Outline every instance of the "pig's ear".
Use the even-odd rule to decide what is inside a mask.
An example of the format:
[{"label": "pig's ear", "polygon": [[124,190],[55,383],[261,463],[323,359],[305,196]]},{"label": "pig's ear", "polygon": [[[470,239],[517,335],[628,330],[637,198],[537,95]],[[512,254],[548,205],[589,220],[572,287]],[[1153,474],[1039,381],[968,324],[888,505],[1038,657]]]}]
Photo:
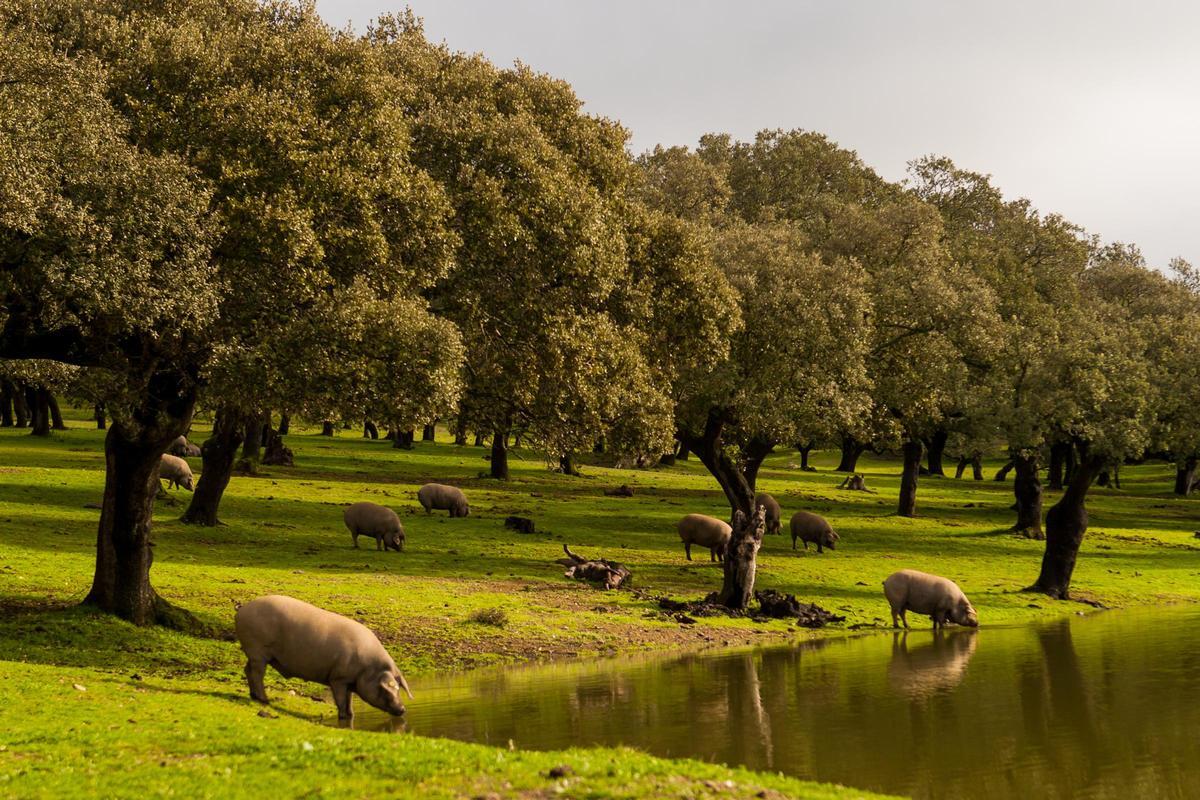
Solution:
[{"label": "pig's ear", "polygon": [[395,678],[407,694],[410,700],[414,697],[403,675],[398,670],[395,674]]}]

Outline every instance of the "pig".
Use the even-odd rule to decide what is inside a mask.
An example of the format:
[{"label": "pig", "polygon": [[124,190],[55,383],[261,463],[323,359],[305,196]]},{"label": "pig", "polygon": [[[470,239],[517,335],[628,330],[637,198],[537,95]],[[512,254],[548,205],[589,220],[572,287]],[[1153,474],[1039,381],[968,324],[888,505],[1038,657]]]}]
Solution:
[{"label": "pig", "polygon": [[344,520],[346,527],[350,530],[355,548],[359,548],[358,539],[360,535],[373,537],[376,541],[378,550],[392,549],[398,552],[403,552],[406,536],[398,516],[392,509],[370,502],[353,503],[344,510]]},{"label": "pig", "polygon": [[755,507],[760,506],[764,508],[765,513],[766,533],[773,535],[781,533],[781,509],[779,504],[770,494],[764,493],[757,493],[754,499]]},{"label": "pig", "polygon": [[978,627],[977,613],[961,589],[951,580],[931,574],[905,568],[890,575],[883,583],[884,593],[891,607],[893,626],[899,629],[901,620],[905,628],[909,627],[906,617],[907,610],[930,615],[935,630],[950,622],[971,627]]},{"label": "pig", "polygon": [[179,435],[168,447],[166,451],[168,454],[179,457],[185,457],[187,454],[188,441],[185,435]]},{"label": "pig", "polygon": [[418,500],[427,513],[433,510],[449,510],[449,517],[467,517],[469,513],[469,505],[463,492],[457,487],[434,483],[429,483],[422,486],[417,493]]},{"label": "pig", "polygon": [[340,720],[349,724],[352,720],[351,691],[368,704],[396,716],[404,714],[405,708],[400,693],[401,688],[411,699],[412,693],[403,676],[374,633],[358,622],[291,597],[271,594],[243,604],[234,615],[236,636],[247,658],[245,673],[251,698],[264,704],[269,703],[264,684],[265,669],[270,665],[286,678],[297,678],[330,686]]},{"label": "pig", "polygon": [[194,477],[189,465],[184,459],[165,453],[160,458],[159,478],[167,481],[168,486],[182,487],[192,492],[194,488]]},{"label": "pig", "polygon": [[809,543],[816,543],[819,553],[823,553],[823,548],[827,547],[832,550],[836,550],[836,544],[840,539],[839,535],[834,531],[828,521],[816,514],[804,511],[800,511],[792,516],[790,523],[794,551],[798,540],[803,542],[807,551]]},{"label": "pig", "polygon": [[692,513],[682,517],[677,527],[680,538],[684,544],[687,560],[691,561],[691,545],[696,544],[710,548],[710,561],[723,560],[726,547],[731,539],[732,529],[728,523],[710,516]]}]

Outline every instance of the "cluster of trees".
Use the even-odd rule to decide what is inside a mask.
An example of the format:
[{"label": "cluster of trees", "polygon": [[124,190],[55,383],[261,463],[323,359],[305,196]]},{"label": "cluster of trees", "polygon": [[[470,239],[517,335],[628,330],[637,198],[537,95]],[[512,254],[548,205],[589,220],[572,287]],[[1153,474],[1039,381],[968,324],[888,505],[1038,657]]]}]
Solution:
[{"label": "cluster of trees", "polygon": [[751,144],[707,135],[696,149],[665,148],[631,159],[619,124],[584,114],[570,85],[520,66],[508,70],[428,42],[412,14],[383,17],[362,37],[327,27],[308,4],[226,0],[0,0],[0,356],[2,397],[46,409],[55,390],[96,403],[111,416],[92,603],[141,624],[177,618],[151,587],[149,533],[159,455],[203,406],[215,415],[187,522],[213,525],[238,454],[285,430],[288,416],[383,425],[402,439],[438,418],[491,439],[491,474],[506,479],[508,436],[518,432],[572,470],[572,455],[595,445],[653,460],[694,452],[717,480],[739,520],[721,598],[734,607],[749,602],[761,529],[752,507],[758,466],[777,447],[840,443],[847,470],[867,446],[905,456],[899,513],[913,515],[923,457],[936,475],[948,444],[965,454],[1007,445],[1013,458],[1020,527],[1040,536],[1042,463],[1055,486],[1070,461],[1068,491],[1046,520],[1047,554],[1039,589],[1064,597],[1085,521],[1083,497],[1099,473],[1152,450],[1176,457],[1186,493],[1200,452],[1200,292],[1196,271],[1180,261],[1172,279],[1148,268],[1131,246],[1102,246],[1066,221],[1002,197],[986,178],[932,157],[916,162],[906,184],[885,182],[848,150],[809,132],[763,132]]}]

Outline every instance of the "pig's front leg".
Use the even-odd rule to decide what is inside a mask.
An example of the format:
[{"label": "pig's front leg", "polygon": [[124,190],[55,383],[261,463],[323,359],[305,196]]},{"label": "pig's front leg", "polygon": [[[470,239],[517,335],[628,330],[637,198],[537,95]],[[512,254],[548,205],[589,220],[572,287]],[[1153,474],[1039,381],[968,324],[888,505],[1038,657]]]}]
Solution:
[{"label": "pig's front leg", "polygon": [[351,701],[351,690],[348,684],[339,682],[331,685],[331,689],[334,701],[338,711],[339,722],[351,723],[353,719],[353,711]]}]

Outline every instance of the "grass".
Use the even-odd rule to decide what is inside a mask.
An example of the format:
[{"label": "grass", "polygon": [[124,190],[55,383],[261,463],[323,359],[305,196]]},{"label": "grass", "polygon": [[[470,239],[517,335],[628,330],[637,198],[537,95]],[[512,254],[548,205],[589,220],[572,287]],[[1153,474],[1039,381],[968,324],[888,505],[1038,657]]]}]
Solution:
[{"label": "grass", "polygon": [[[720,585],[720,567],[703,558],[687,563],[673,525],[687,511],[727,516],[723,496],[697,462],[641,472],[584,465],[584,478],[552,474],[538,455],[520,450],[511,461],[513,480],[503,484],[483,477],[485,450],[441,441],[404,451],[345,432],[331,440],[301,430],[288,437],[298,465],[233,478],[222,507],[223,526],[207,530],[178,523],[188,495],[176,492],[156,509],[154,584],[161,594],[229,632],[236,603],[267,593],[289,594],[362,620],[378,632],[419,695],[421,674],[495,663],[553,659],[654,648],[742,644],[840,634],[852,625],[880,625],[888,615],[879,582],[896,568],[913,567],[952,576],[970,596],[984,626],[1021,623],[1089,608],[1018,591],[1036,577],[1043,545],[1011,535],[1011,483],[922,479],[916,520],[893,515],[900,468],[893,460],[866,458],[860,466],[877,495],[838,491],[834,453],[814,454],[815,473],[801,472],[791,453],[773,455],[760,472],[760,488],[777,496],[786,516],[802,507],[828,516],[842,537],[837,552],[791,551],[790,536],[771,537],[761,552],[758,585],[794,594],[847,616],[845,627],[814,633],[776,622],[704,618],[697,625],[681,625],[637,593],[600,591],[565,579],[556,560],[565,542],[578,554],[619,560],[633,569],[635,586],[649,594],[695,599]],[[760,790],[794,796],[844,796],[816,785],[689,762],[662,761],[628,751],[511,752],[410,736],[387,737],[315,727],[318,688],[268,675],[274,717],[264,719],[244,697],[240,652],[234,643],[134,627],[75,608],[89,587],[103,474],[102,435],[77,418],[71,430],[40,440],[16,430],[0,430],[0,675],[5,696],[23,699],[0,706],[0,796],[167,793],[226,796],[272,790],[323,795],[534,796],[563,789],[567,796],[753,796]],[[1075,595],[1113,608],[1200,600],[1200,499],[1173,498],[1169,465],[1153,463],[1122,469],[1123,490],[1096,488],[1089,500],[1091,525],[1074,578]],[[354,550],[341,520],[341,506],[363,498],[390,505],[400,513],[408,536],[404,553]],[[414,491],[429,479],[457,483],[469,494],[473,514],[464,520],[422,513]],[[503,527],[508,514],[535,519],[537,534],[520,534]],[[634,487],[634,497],[607,497],[603,490],[624,484]],[[563,762],[575,774],[548,780],[546,771]]]}]

